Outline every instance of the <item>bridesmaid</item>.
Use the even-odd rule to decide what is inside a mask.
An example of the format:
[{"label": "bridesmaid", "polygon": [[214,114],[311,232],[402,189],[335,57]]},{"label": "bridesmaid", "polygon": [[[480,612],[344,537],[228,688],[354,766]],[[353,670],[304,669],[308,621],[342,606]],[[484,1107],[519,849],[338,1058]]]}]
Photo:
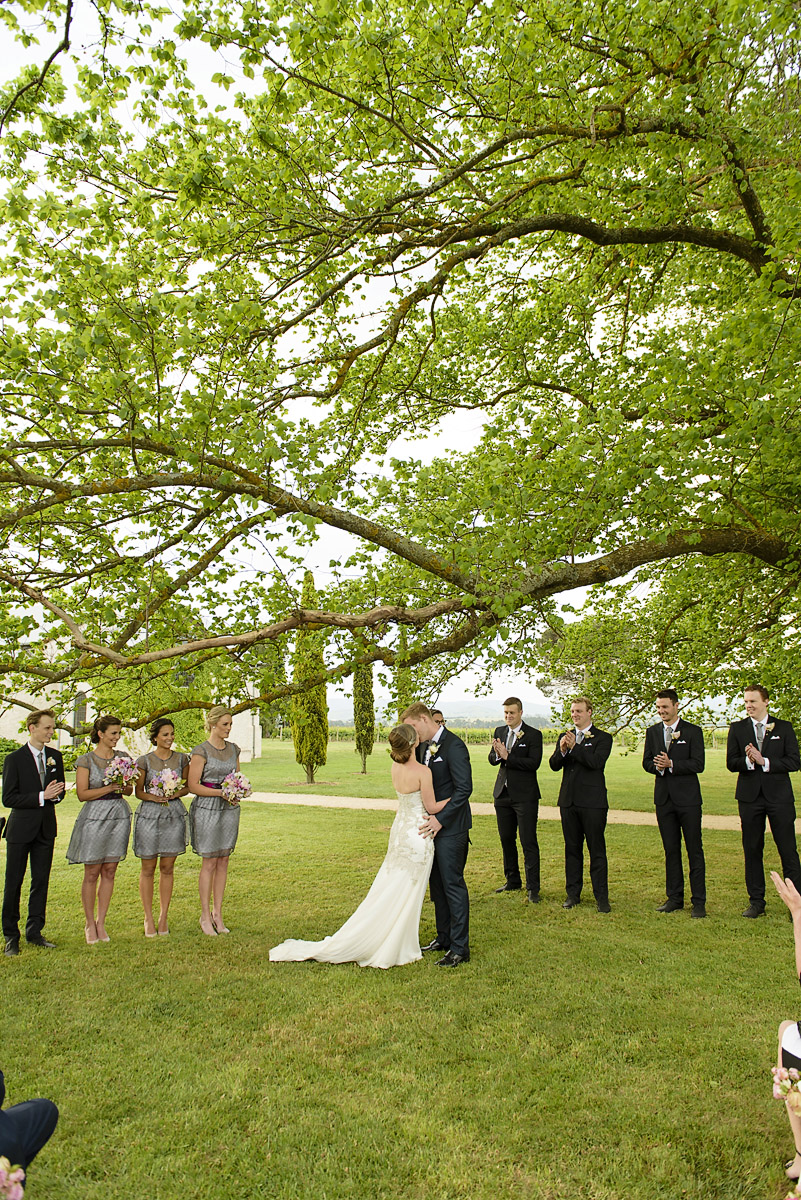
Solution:
[{"label": "bridesmaid", "polygon": [[96,748],[76,760],[76,793],[83,806],[74,825],[66,857],[71,864],[81,863],[85,866],[81,897],[86,919],[85,932],[87,944],[111,941],[105,929],[105,921],[113,890],[118,863],[126,857],[131,825],[131,810],[124,796],[133,793],[133,782],[124,786],[103,783],[104,773],[114,757],[131,759],[127,752],[115,750],[121,734],[121,719],[115,716],[107,715],[96,718],[90,736]]},{"label": "bridesmaid", "polygon": [[190,809],[190,825],[192,848],[203,860],[199,878],[201,909],[200,925],[203,932],[210,936],[229,932],[222,919],[222,904],[227,879],[228,859],[236,844],[240,817],[239,803],[230,804],[222,798],[221,781],[231,772],[238,770],[240,749],[236,744],[227,741],[233,722],[231,711],[222,706],[214,706],[207,714],[205,724],[209,735],[207,740],[192,750],[188,778],[189,790],[195,796]]},{"label": "bridesmaid", "polygon": [[[145,937],[168,936],[168,912],[173,890],[174,867],[177,856],[185,853],[187,845],[187,814],[181,799],[188,791],[186,784],[190,756],[172,750],[175,737],[174,723],[166,717],[154,721],[150,729],[150,740],[154,750],[136,760],[140,771],[135,790],[140,803],[134,817],[133,854],[141,860],[139,891],[143,907]],[[155,776],[165,770],[170,770],[183,779],[184,786],[167,799],[148,791]],[[159,862],[159,896],[160,908],[157,929],[153,917],[154,876]]]}]

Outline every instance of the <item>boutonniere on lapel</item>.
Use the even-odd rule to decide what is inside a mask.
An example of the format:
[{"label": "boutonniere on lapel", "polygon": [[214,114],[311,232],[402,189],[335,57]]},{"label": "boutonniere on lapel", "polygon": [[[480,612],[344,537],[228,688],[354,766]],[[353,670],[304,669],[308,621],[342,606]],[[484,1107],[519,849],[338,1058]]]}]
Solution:
[{"label": "boutonniere on lapel", "polygon": [[775,722],[768,722],[765,727],[766,732],[772,733],[775,727]]},{"label": "boutonniere on lapel", "polygon": [[437,760],[437,756],[440,751],[440,747],[436,743],[433,747],[429,746],[429,763]]},{"label": "boutonniere on lapel", "polygon": [[680,736],[681,736],[679,730],[671,730],[671,742],[675,742],[675,741],[679,740]]},{"label": "boutonniere on lapel", "polygon": [[56,764],[56,760],[51,756],[46,756],[46,763],[48,767],[54,767],[55,769]]},{"label": "boutonniere on lapel", "polygon": [[520,730],[515,732],[515,736],[516,742],[521,740],[522,739],[524,735],[522,730]]}]

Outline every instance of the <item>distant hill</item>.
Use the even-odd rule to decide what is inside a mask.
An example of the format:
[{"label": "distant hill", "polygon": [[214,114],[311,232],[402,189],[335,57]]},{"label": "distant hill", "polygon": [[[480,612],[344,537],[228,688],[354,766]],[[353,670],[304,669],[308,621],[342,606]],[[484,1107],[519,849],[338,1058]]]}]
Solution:
[{"label": "distant hill", "polygon": [[[492,728],[502,722],[502,702],[496,702],[488,698],[446,697],[440,699],[437,705],[443,712],[448,724],[454,727]],[[351,725],[353,720],[352,705],[349,696],[329,695],[329,721],[331,725]],[[550,709],[539,701],[527,702],[523,696],[524,717],[529,724],[541,728],[548,728],[553,724]],[[386,700],[378,698],[376,706],[379,712]]]}]

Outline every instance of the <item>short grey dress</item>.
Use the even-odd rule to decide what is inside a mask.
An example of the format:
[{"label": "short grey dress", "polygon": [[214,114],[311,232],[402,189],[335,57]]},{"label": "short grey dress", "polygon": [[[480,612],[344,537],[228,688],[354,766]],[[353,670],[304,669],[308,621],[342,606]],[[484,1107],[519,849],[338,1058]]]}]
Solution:
[{"label": "short grey dress", "polygon": [[[141,800],[134,816],[133,837],[133,852],[136,857],[148,859],[160,856],[172,857],[184,854],[188,843],[187,814],[181,798],[174,798],[163,804],[148,800]],[[149,786],[154,776],[167,769],[181,776],[189,760],[186,754],[174,751],[168,760],[161,759],[154,751],[137,759],[137,765],[143,773],[145,791],[149,791]]]},{"label": "short grey dress", "polygon": [[[83,803],[73,829],[66,855],[68,862],[73,863],[92,864],[121,861],[126,857],[131,827],[131,809],[122,794],[111,785],[108,794]],[[92,750],[76,759],[76,768],[85,767],[89,773],[88,787],[94,789],[104,786],[104,774],[110,761],[99,757]],[[126,752],[121,751],[114,757],[131,758]]]},{"label": "short grey dress", "polygon": [[[195,796],[191,803],[189,818],[192,849],[202,857],[225,857],[232,853],[237,841],[240,818],[240,805],[232,805],[219,796]],[[224,750],[218,750],[207,741],[191,750],[191,755],[199,755],[206,761],[201,777],[201,784],[211,788],[217,788],[228,774],[235,770],[240,752],[239,747],[233,742],[227,742]]]}]

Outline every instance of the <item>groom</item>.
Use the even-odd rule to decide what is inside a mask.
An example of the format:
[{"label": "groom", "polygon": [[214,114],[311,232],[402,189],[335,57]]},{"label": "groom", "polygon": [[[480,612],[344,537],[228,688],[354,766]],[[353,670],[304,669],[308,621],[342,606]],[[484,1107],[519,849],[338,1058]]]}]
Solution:
[{"label": "groom", "polygon": [[469,798],[472,792],[472,775],[468,750],[464,742],[445,727],[437,724],[428,708],[421,703],[414,703],[402,714],[401,720],[414,728],[421,739],[416,754],[418,760],[431,768],[436,801],[451,800],[436,816],[430,815],[420,829],[434,837],[434,858],[430,879],[431,897],[435,906],[436,936],[423,950],[446,952],[436,965],[454,967],[469,961],[469,896],[463,876],[469,847],[469,832],[472,822]]}]

